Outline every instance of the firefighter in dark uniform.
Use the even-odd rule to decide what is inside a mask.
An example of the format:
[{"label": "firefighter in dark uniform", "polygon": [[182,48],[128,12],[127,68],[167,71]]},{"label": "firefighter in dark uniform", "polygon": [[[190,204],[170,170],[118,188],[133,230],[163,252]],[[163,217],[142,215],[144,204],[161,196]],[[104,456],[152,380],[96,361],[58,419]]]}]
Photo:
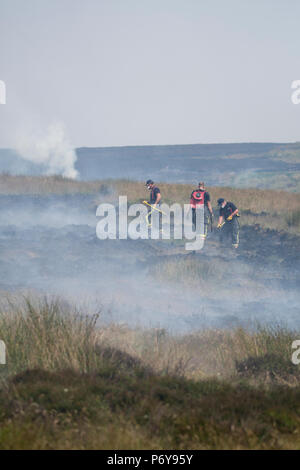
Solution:
[{"label": "firefighter in dark uniform", "polygon": [[147,188],[150,192],[150,199],[148,202],[152,207],[153,208],[149,208],[147,220],[148,220],[148,225],[151,226],[151,216],[153,212],[156,209],[154,208],[159,209],[161,200],[161,195],[160,190],[154,183],[150,178],[148,181],[147,179],[146,186]]},{"label": "firefighter in dark uniform", "polygon": [[195,228],[196,226],[196,210],[204,207],[204,233],[200,235],[203,239],[206,239],[208,231],[208,227],[210,223],[213,219],[213,212],[210,200],[210,195],[205,189],[204,182],[200,182],[197,189],[192,192],[190,199],[190,205],[192,209],[192,221]]},{"label": "firefighter in dark uniform", "polygon": [[231,202],[227,202],[224,198],[220,198],[217,202],[220,209],[219,214],[218,228],[221,229],[220,240],[223,243],[224,237],[227,233],[231,234],[232,244],[233,248],[238,248],[239,244],[239,232],[240,228],[238,218],[239,216],[237,207]]}]

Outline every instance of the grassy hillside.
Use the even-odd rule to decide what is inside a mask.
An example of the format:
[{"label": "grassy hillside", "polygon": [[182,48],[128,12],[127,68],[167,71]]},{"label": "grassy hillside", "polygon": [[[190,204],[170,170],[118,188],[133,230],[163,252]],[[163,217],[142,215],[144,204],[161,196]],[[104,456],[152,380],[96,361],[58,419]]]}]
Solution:
[{"label": "grassy hillside", "polygon": [[[241,224],[248,225],[260,224],[264,228],[280,230],[285,230],[294,233],[299,233],[300,195],[283,191],[252,189],[241,189],[226,187],[208,187],[207,190],[209,191],[215,211],[215,215],[218,215],[218,211],[216,201],[221,197],[236,204],[239,209],[242,216],[240,220]],[[191,191],[194,188],[189,185],[181,184],[174,184],[157,183],[161,190],[163,201],[169,204],[176,202],[183,204],[188,204]],[[127,195],[129,202],[142,201],[148,194],[143,183],[137,183],[126,181],[118,181],[117,184],[113,183],[113,187],[118,194]],[[101,196],[96,200],[101,202]]]},{"label": "grassy hillside", "polygon": [[[234,202],[238,207],[242,215],[241,224],[259,224],[264,228],[283,230],[298,234],[300,221],[300,194],[274,190],[248,189],[242,189],[226,187],[207,187],[217,214],[216,202],[219,197],[223,197],[227,200]],[[60,194],[95,194],[95,204],[99,204],[101,201],[117,203],[117,195],[126,195],[129,203],[141,202],[148,197],[148,192],[145,187],[144,183],[127,180],[104,180],[86,182],[76,181],[58,176],[41,177],[37,176],[15,176],[0,174],[0,194],[18,195],[27,194],[41,195]],[[189,197],[194,186],[183,184],[170,184],[157,182],[161,190],[164,202],[171,204],[175,202],[182,204],[189,204]]]},{"label": "grassy hillside", "polygon": [[165,146],[122,147],[110,148],[83,148],[77,149],[78,160],[76,165],[83,179],[90,179],[95,177],[114,178],[119,179],[123,176],[135,180],[145,179],[145,174],[157,180],[176,183],[183,183],[196,180],[199,178],[204,179],[211,185],[244,188],[278,189],[294,192],[300,192],[300,142],[285,144],[262,143],[210,144],[204,144]]},{"label": "grassy hillside", "polygon": [[[205,180],[208,184],[216,186],[226,186],[246,188],[276,189],[300,192],[300,143],[295,143],[246,143],[224,144],[206,144],[120,147],[100,148],[80,148],[76,150],[77,155],[76,168],[80,175],[81,180],[108,179],[116,179],[127,178],[137,181],[141,181],[150,177],[164,182],[181,183],[195,182],[200,178]],[[44,166],[35,164],[18,156],[13,150],[5,149],[0,149],[0,172],[8,172],[13,175],[43,175],[48,169]]]}]

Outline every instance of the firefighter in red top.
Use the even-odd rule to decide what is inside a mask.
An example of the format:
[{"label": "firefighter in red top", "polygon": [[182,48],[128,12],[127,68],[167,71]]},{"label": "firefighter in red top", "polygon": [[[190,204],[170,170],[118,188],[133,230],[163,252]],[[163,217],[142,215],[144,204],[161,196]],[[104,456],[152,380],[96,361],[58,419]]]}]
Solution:
[{"label": "firefighter in red top", "polygon": [[209,223],[213,221],[213,212],[210,200],[210,195],[205,189],[204,182],[200,182],[197,189],[192,192],[190,199],[190,205],[192,209],[192,219],[194,227],[196,227],[196,210],[201,208],[204,209],[204,233],[200,235],[204,240],[207,236]]}]

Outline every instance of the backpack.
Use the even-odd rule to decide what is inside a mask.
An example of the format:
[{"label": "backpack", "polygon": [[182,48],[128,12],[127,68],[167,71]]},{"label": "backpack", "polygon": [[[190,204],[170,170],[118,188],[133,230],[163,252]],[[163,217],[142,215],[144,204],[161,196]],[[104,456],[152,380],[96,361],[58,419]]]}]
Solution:
[{"label": "backpack", "polygon": [[199,190],[194,190],[191,195],[190,205],[194,208],[197,206],[203,206],[205,201],[205,196],[206,192],[205,190],[201,190],[197,189]]}]

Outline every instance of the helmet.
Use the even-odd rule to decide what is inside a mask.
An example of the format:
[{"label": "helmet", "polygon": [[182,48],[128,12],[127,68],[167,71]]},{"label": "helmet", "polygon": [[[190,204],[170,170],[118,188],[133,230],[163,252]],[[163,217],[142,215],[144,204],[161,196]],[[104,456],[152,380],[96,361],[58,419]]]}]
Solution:
[{"label": "helmet", "polygon": [[217,205],[222,205],[224,202],[225,201],[224,198],[219,198],[217,202],[219,204]]},{"label": "helmet", "polygon": [[154,183],[151,179],[148,179],[146,182],[146,186],[147,186]]}]

